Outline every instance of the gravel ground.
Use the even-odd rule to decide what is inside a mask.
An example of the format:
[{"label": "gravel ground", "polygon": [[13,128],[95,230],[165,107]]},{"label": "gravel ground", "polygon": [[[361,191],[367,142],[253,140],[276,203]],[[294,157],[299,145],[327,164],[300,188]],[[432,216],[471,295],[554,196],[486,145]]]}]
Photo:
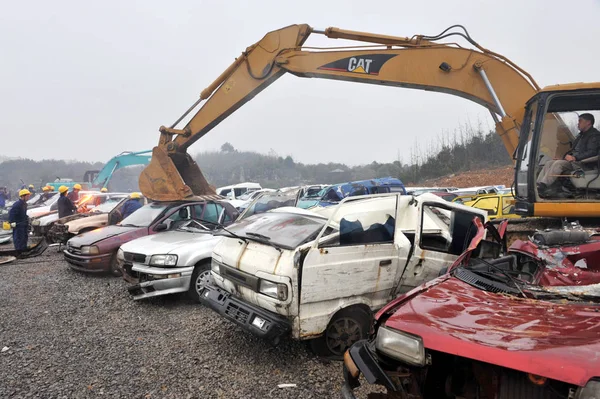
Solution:
[{"label": "gravel ground", "polygon": [[[132,302],[126,290],[126,283],[120,278],[82,274],[71,270],[53,247],[37,258],[21,260],[0,267],[0,348],[9,347],[0,354],[0,398],[77,398],[82,397],[143,398],[339,398],[342,381],[341,363],[321,360],[310,354],[302,343],[284,340],[277,348],[252,336],[200,305],[194,304],[181,295],[158,298],[144,302]],[[374,388],[367,384],[359,390],[360,398]],[[276,385],[285,383],[297,384],[297,387],[280,389]]]}]

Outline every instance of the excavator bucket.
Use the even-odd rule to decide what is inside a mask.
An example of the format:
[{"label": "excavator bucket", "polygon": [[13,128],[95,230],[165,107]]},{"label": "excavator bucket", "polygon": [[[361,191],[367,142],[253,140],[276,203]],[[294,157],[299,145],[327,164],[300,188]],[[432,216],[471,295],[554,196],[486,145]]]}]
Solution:
[{"label": "excavator bucket", "polygon": [[201,196],[216,195],[214,188],[210,186],[200,170],[197,164],[188,153],[177,153],[169,154],[163,149],[156,146],[153,150],[151,162],[142,172],[139,179],[139,186],[141,191],[144,196],[155,201],[175,201],[189,199],[195,196]]}]

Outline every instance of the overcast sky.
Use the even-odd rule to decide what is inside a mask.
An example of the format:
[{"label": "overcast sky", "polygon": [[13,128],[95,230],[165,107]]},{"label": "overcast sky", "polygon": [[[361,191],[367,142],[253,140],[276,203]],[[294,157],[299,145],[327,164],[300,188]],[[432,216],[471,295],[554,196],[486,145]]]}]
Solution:
[{"label": "overcast sky", "polygon": [[[481,45],[507,56],[532,74],[540,85],[600,80],[600,0],[573,1],[414,1],[262,1],[258,0],[196,1],[62,1],[3,1],[0,12],[0,127],[2,134],[1,155],[39,159],[50,158],[104,161],[122,151],[138,151],[152,148],[159,140],[158,126],[171,124],[246,47],[260,39],[267,32],[293,23],[306,23],[321,30],[329,26],[398,36],[433,35],[455,23],[463,24]],[[454,96],[420,91],[296,77],[287,74],[229,117],[189,149],[191,153],[217,149],[226,141],[238,149],[291,155],[300,162],[342,162],[350,164],[394,161],[400,156],[406,163],[416,139],[422,146],[468,122],[494,126],[486,109]],[[306,44],[320,46],[344,44],[315,34]]]}]

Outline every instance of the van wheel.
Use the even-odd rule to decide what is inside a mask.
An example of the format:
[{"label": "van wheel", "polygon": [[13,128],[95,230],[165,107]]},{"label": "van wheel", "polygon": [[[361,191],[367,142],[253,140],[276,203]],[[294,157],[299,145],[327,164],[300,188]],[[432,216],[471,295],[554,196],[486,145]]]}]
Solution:
[{"label": "van wheel", "polygon": [[355,307],[341,310],[331,319],[323,335],[310,341],[311,350],[318,356],[325,357],[335,360],[342,360],[345,352],[357,341],[367,339],[371,321],[371,314],[367,311],[363,309]]},{"label": "van wheel", "polygon": [[210,262],[203,262],[195,267],[191,278],[190,285],[188,292],[189,297],[194,301],[200,304],[200,295],[205,285],[212,282],[211,277],[211,267]]}]

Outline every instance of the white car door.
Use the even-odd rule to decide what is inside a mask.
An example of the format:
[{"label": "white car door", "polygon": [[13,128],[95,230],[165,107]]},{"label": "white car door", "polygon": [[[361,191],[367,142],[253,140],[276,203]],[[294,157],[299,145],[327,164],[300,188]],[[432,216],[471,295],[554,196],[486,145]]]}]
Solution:
[{"label": "white car door", "polygon": [[406,252],[411,244],[403,234],[395,235],[395,221],[398,196],[385,196],[361,201],[354,201],[340,204],[325,226],[320,239],[311,247],[302,263],[300,274],[299,318],[301,335],[318,334],[324,330],[332,314],[338,310],[355,303],[365,303],[372,308],[379,308],[388,301],[399,271],[400,248]]},{"label": "white car door", "polygon": [[472,222],[474,217],[480,217],[483,222],[487,220],[486,213],[480,210],[444,201],[431,195],[420,196],[417,210],[418,218],[414,230],[414,246],[413,251],[404,269],[398,286],[395,295],[406,292],[421,284],[439,276],[441,270],[451,265],[464,250],[477,230]]}]

